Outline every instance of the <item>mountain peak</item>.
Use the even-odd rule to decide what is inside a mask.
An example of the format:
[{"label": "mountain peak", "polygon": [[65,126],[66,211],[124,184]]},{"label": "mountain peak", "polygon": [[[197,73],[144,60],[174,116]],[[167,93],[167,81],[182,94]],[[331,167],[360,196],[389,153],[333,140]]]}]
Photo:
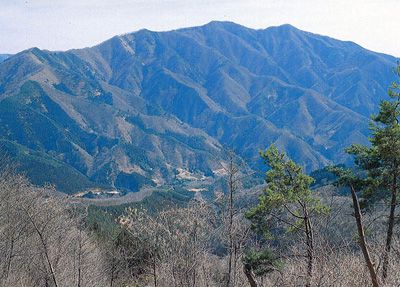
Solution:
[{"label": "mountain peak", "polygon": [[[256,30],[258,29],[248,27],[244,25],[231,21],[225,21],[213,20],[201,26],[202,27],[235,27],[247,29],[252,30]],[[285,23],[285,24],[263,28],[261,29],[276,29],[285,30],[283,29],[290,30],[294,30],[301,31],[301,30],[291,24],[287,23]]]},{"label": "mountain peak", "polygon": [[281,25],[266,27],[268,28],[263,29],[263,31],[267,31],[281,33],[290,33],[297,34],[306,33],[313,34],[300,29],[290,24],[286,23]]},{"label": "mountain peak", "polygon": [[260,28],[260,29],[248,27],[247,26],[230,21],[224,21],[214,20],[200,26],[190,27],[179,29],[180,30],[184,29],[185,30],[196,28],[220,28],[230,30],[234,29],[249,30],[279,30],[284,31],[282,30],[291,31],[298,31],[305,32],[288,23],[276,26],[272,26],[264,28]]},{"label": "mountain peak", "polygon": [[[174,181],[180,170],[211,176],[218,173],[225,160],[222,147],[234,148],[241,157],[252,158],[257,155],[259,150],[272,143],[280,147],[309,171],[331,162],[338,163],[347,159],[342,147],[354,142],[367,143],[368,131],[367,116],[375,111],[393,79],[391,68],[396,64],[396,59],[366,51],[349,43],[302,31],[289,24],[263,29],[253,29],[228,21],[213,21],[202,26],[163,32],[153,32],[146,29],[112,38],[95,47],[56,53],[33,48],[0,64],[0,96],[18,94],[0,105],[0,137],[53,157],[55,161],[60,159],[88,182],[135,191],[143,184],[160,184]],[[32,98],[33,85],[23,85],[28,81],[36,81],[40,87],[40,97]]]},{"label": "mountain peak", "polygon": [[289,30],[299,30],[298,28],[288,23],[286,23],[281,25],[275,26],[271,26],[270,28],[286,29]]},{"label": "mountain peak", "polygon": [[213,20],[201,26],[206,27],[208,26],[213,27],[211,26],[220,27],[226,27],[233,26],[246,28],[248,28],[244,26],[234,22],[230,21],[223,21]]}]

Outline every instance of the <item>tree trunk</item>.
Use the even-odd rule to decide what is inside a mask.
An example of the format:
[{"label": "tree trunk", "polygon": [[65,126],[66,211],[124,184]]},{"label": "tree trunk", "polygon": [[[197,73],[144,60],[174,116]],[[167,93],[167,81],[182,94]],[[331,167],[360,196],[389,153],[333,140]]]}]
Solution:
[{"label": "tree trunk", "polygon": [[113,285],[114,281],[114,271],[115,273],[114,266],[115,268],[114,262],[113,262],[111,270],[110,286],[111,287],[115,286]]},{"label": "tree trunk", "polygon": [[10,272],[11,267],[11,263],[12,259],[14,256],[14,239],[13,235],[11,241],[10,246],[10,251],[7,260],[5,275],[5,279],[7,280]]},{"label": "tree trunk", "polygon": [[306,207],[304,207],[304,216],[305,214],[304,220],[306,236],[307,256],[307,261],[308,259],[307,266],[307,278],[306,287],[311,287],[311,283],[313,275],[314,252],[314,245],[313,232],[311,222],[309,217],[308,212]]},{"label": "tree trunk", "polygon": [[244,265],[243,269],[246,276],[250,285],[250,287],[258,287],[258,285],[254,277],[254,275],[252,271]]},{"label": "tree trunk", "polygon": [[156,258],[154,258],[153,261],[153,277],[154,287],[157,287],[157,280],[156,265]]},{"label": "tree trunk", "polygon": [[236,276],[237,260],[238,260],[237,257],[238,257],[237,254],[237,247],[235,243],[234,245],[233,262],[233,269],[232,267],[233,271],[232,282],[232,286],[236,286]]},{"label": "tree trunk", "polygon": [[35,222],[28,211],[26,209],[25,211],[26,213],[35,230],[39,237],[41,244],[43,248],[44,253],[48,266],[53,282],[55,287],[58,287],[57,281],[56,279],[55,272],[50,259],[49,257],[49,253],[47,247],[44,237],[38,226],[37,226]]},{"label": "tree trunk", "polygon": [[[110,270],[109,287],[114,287],[114,280],[115,280],[117,276],[116,275],[117,264],[116,253],[115,254],[114,252],[110,254],[111,261],[110,264]],[[112,248],[114,248],[113,246]]]},{"label": "tree trunk", "polygon": [[225,286],[229,287],[234,286],[233,279],[232,281],[233,274],[232,276],[233,270],[232,266],[233,256],[233,250],[234,246],[232,230],[234,213],[234,193],[236,188],[235,185],[235,178],[236,170],[234,165],[233,156],[231,155],[230,154],[229,177],[229,220],[228,224],[229,242],[228,274],[227,285]]},{"label": "tree trunk", "polygon": [[354,188],[351,184],[350,187],[352,198],[355,218],[356,220],[359,239],[359,243],[362,250],[365,261],[370,274],[371,279],[373,287],[378,287],[380,286],[379,281],[376,270],[370,256],[367,243],[366,242],[364,229],[362,221],[362,215],[359,203],[358,197]]},{"label": "tree trunk", "polygon": [[396,172],[393,176],[391,199],[390,211],[388,225],[384,255],[382,269],[382,281],[385,282],[386,277],[387,279],[388,271],[389,259],[391,248],[391,244],[393,236],[393,232],[395,221],[395,211],[397,204],[397,175]]},{"label": "tree trunk", "polygon": [[79,236],[78,241],[79,239],[78,252],[78,278],[77,287],[81,287],[81,263],[82,241],[82,232],[80,228],[79,230]]}]

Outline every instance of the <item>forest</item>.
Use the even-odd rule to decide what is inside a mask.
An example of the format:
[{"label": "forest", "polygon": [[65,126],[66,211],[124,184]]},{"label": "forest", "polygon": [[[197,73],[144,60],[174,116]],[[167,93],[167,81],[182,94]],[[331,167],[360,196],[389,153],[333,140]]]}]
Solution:
[{"label": "forest", "polygon": [[[268,168],[262,188],[248,189],[243,188],[244,178],[251,176],[243,172],[243,163],[236,158],[233,153],[229,154],[224,189],[216,192],[211,200],[193,197],[183,198],[165,197],[114,207],[101,207],[78,203],[59,193],[51,186],[37,187],[16,172],[13,162],[4,154],[2,158],[0,181],[0,286],[111,286],[172,286],[176,287],[237,286],[399,286],[400,276],[397,271],[400,266],[400,246],[398,228],[398,196],[400,169],[400,83],[395,81],[389,88],[388,99],[381,102],[379,112],[371,116],[369,145],[352,144],[345,151],[354,158],[354,164],[350,166],[329,166],[308,176],[302,167],[273,145],[259,153]],[[400,78],[400,64],[394,71]],[[318,186],[312,176],[319,179]]]}]

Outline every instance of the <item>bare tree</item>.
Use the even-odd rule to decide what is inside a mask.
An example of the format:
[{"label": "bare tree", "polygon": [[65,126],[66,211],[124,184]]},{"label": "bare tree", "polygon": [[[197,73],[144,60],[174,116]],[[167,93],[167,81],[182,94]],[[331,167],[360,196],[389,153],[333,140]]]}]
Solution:
[{"label": "bare tree", "polygon": [[372,285],[375,287],[379,287],[380,284],[376,269],[371,257],[365,234],[365,230],[363,222],[363,218],[360,206],[360,202],[357,195],[356,187],[362,185],[362,181],[353,174],[350,170],[346,170],[341,168],[331,168],[332,171],[339,176],[338,184],[347,185],[350,189],[353,204],[354,214],[357,226],[358,237],[358,241],[364,257],[365,263],[369,271],[371,279]]},{"label": "bare tree", "polygon": [[68,202],[62,197],[56,197],[54,190],[50,187],[39,188],[32,185],[23,177],[12,173],[7,173],[7,177],[0,175],[0,229],[1,233],[0,256],[6,259],[0,261],[1,271],[0,286],[79,286],[83,287],[92,286],[101,286],[102,282],[103,261],[98,246],[90,237],[84,229],[82,225],[72,218]]}]

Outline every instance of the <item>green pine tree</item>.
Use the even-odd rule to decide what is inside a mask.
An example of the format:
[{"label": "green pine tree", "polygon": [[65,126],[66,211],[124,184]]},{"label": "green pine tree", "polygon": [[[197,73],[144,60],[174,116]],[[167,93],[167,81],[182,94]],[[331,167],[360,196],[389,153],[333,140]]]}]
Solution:
[{"label": "green pine tree", "polygon": [[[378,115],[372,117],[371,127],[372,133],[372,137],[370,138],[371,146],[353,145],[346,151],[354,156],[356,165],[359,169],[363,170],[365,175],[363,193],[364,200],[363,207],[367,208],[375,202],[383,199],[389,201],[389,211],[382,267],[382,281],[384,282],[388,275],[389,258],[391,253],[396,211],[396,207],[398,203],[398,199],[400,168],[400,126],[399,122],[400,112],[400,83],[394,82],[389,89],[389,95],[390,99],[381,102]],[[398,77],[400,78],[400,64],[395,70]]]},{"label": "green pine tree", "polygon": [[315,216],[320,215],[328,211],[327,207],[320,202],[311,191],[310,186],[314,181],[311,177],[303,173],[302,168],[284,154],[279,151],[275,146],[271,146],[267,151],[261,153],[261,155],[270,169],[266,174],[266,180],[267,186],[259,198],[259,203],[247,213],[247,217],[252,221],[254,227],[267,238],[272,238],[273,234],[270,231],[272,225],[277,222],[281,225],[285,226],[286,232],[296,232],[303,236],[305,243],[305,252],[307,260],[307,281],[306,286],[311,286],[314,262],[314,247],[313,220]]}]

